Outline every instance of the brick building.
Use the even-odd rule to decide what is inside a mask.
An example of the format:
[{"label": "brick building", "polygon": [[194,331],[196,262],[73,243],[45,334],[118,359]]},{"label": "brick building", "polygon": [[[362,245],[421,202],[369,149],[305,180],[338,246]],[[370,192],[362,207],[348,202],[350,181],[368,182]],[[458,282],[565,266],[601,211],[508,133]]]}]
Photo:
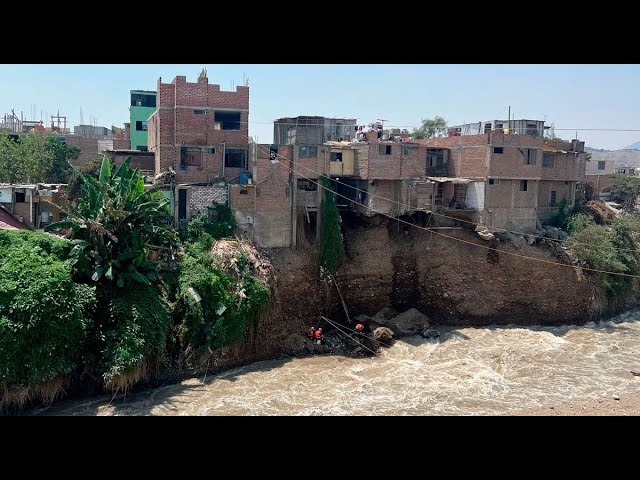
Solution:
[{"label": "brick building", "polygon": [[170,83],[163,83],[160,77],[157,86],[157,109],[148,119],[148,144],[155,157],[155,176],[169,178],[171,192],[167,194],[174,205],[176,220],[186,220],[195,213],[204,211],[204,205],[211,200],[227,202],[228,185],[239,184],[248,173],[250,163],[248,133],[249,99],[249,86],[238,86],[235,91],[222,91],[218,84],[210,84],[204,70],[195,83],[187,82],[186,76],[178,76]]},{"label": "brick building", "polygon": [[616,173],[615,164],[615,160],[592,160],[587,162],[586,169],[586,183],[591,185],[594,196],[597,198],[607,191],[608,188],[611,184],[611,180],[610,175]]},{"label": "brick building", "polygon": [[67,205],[66,185],[60,184],[40,184],[22,184],[16,185],[0,184],[0,206],[30,228],[41,229],[51,223],[61,220],[61,211],[56,205]]},{"label": "brick building", "polygon": [[457,209],[461,206],[477,211],[478,215],[475,221],[486,224],[489,228],[531,231],[536,229],[537,222],[556,212],[560,201],[564,198],[570,206],[574,205],[581,186],[585,181],[586,155],[584,151],[584,142],[574,141],[546,145],[542,136],[505,134],[503,128],[482,134],[455,136],[422,140],[418,142],[432,148],[444,148],[449,150],[451,176],[462,179],[460,184],[444,180],[436,195],[436,208],[440,202],[442,209]]}]

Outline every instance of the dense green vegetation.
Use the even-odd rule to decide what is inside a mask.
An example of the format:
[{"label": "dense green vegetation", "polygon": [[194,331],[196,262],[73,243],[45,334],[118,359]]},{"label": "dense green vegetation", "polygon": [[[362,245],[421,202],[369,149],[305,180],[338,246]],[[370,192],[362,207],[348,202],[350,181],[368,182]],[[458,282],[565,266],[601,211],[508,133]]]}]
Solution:
[{"label": "dense green vegetation", "polygon": [[0,137],[0,182],[14,183],[39,182],[66,183],[72,177],[73,169],[70,160],[77,159],[80,151],[77,147],[69,146],[54,135],[20,135],[16,137],[11,136],[6,132],[1,132]]},{"label": "dense green vegetation", "polygon": [[337,208],[335,194],[333,193],[331,181],[323,177],[322,181],[324,188],[324,202],[322,208],[321,218],[320,249],[319,262],[321,267],[333,275],[343,261],[345,255],[343,238],[341,230],[341,219]]},{"label": "dense green vegetation", "polygon": [[[622,273],[634,275],[640,274],[640,252],[637,247],[640,234],[640,218],[629,214],[625,214],[616,219],[612,226],[597,225],[592,216],[582,213],[571,216],[567,223],[567,231],[569,232],[568,245],[571,251],[579,260],[582,264],[590,268],[607,272]],[[626,291],[631,285],[631,278],[603,273],[593,273],[597,283],[609,296],[616,296]]]},{"label": "dense green vegetation", "polygon": [[440,133],[445,133],[447,128],[448,122],[443,117],[437,116],[432,119],[423,119],[420,127],[412,131],[411,136],[415,139],[424,139],[436,137],[435,136]]},{"label": "dense green vegetation", "polygon": [[50,231],[68,228],[72,239],[78,240],[71,253],[76,274],[82,279],[98,282],[104,281],[117,283],[118,287],[131,286],[132,282],[150,284],[158,279],[158,264],[148,260],[150,245],[164,245],[175,246],[178,240],[174,230],[170,228],[170,214],[167,200],[161,193],[144,188],[144,177],[130,167],[130,157],[114,172],[110,160],[104,156],[99,177],[86,176],[82,196],[77,205],[68,211],[66,219],[46,227]]},{"label": "dense green vegetation", "polygon": [[[68,240],[30,231],[0,231],[0,391],[6,392],[0,400],[0,409],[21,404],[28,398],[52,400],[62,391],[63,381],[44,388],[45,383],[68,378],[80,379],[88,387],[97,385],[112,391],[125,390],[144,378],[155,360],[179,361],[179,351],[171,347],[178,345],[182,349],[206,347],[213,349],[239,342],[269,298],[269,289],[252,274],[251,264],[239,246],[231,247],[227,254],[214,254],[211,247],[215,238],[232,237],[235,223],[231,210],[225,206],[212,206],[207,216],[197,217],[183,229],[184,243],[179,245],[178,232],[171,227],[167,201],[162,193],[144,187],[143,179],[127,159],[115,172],[105,156],[96,175],[86,174],[78,184],[83,190],[82,196],[63,221],[49,227],[53,231],[64,231]],[[150,253],[162,246],[184,249],[184,259],[178,271],[162,272]],[[194,291],[202,300],[195,301]]]},{"label": "dense green vegetation", "polygon": [[216,256],[211,252],[212,237],[205,233],[198,243],[188,250],[185,258],[182,262],[178,288],[177,317],[181,319],[179,334],[182,343],[196,348],[204,346],[214,349],[236,343],[242,339],[245,329],[253,323],[259,310],[267,304],[269,299],[269,289],[252,275],[249,262],[245,254],[240,251],[230,257]]},{"label": "dense green vegetation", "polygon": [[32,385],[51,380],[74,370],[80,357],[81,348],[86,336],[86,328],[95,305],[95,289],[86,285],[75,283],[72,278],[70,264],[62,259],[68,250],[65,242],[32,232],[14,232],[0,231],[0,327],[0,385]]},{"label": "dense green vegetation", "polygon": [[627,212],[631,212],[636,209],[638,201],[640,198],[640,177],[622,174],[611,175],[610,191],[612,200],[619,202],[622,204]]}]

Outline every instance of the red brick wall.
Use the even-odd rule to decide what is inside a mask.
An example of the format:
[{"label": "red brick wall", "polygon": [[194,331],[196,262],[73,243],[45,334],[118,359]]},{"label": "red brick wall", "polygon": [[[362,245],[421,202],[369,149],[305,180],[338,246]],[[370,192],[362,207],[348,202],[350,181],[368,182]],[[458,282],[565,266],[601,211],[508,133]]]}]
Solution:
[{"label": "red brick wall", "polygon": [[488,135],[467,135],[466,136],[435,138],[431,139],[419,140],[416,142],[424,145],[429,148],[442,148],[450,150],[449,167],[450,176],[469,178],[483,178],[487,175],[489,143],[489,139]]},{"label": "red brick wall", "polygon": [[592,185],[595,193],[601,192],[605,188],[611,186],[611,178],[607,175],[586,175],[586,182]]},{"label": "red brick wall", "polygon": [[[542,150],[544,142],[542,138],[525,135],[507,135],[497,132],[491,132],[491,138],[493,150],[490,150],[490,164],[489,177],[516,178],[540,178],[542,174]],[[536,155],[535,164],[526,165],[522,151],[525,148],[529,148],[536,149]],[[504,149],[502,154],[495,153],[495,147]]]},{"label": "red brick wall", "polygon": [[[329,163],[328,153],[330,148],[318,145],[318,155],[314,158],[301,158],[299,154],[299,146],[295,146],[295,167],[297,176],[301,178],[304,177],[312,179],[318,178],[320,174],[324,174],[328,173]],[[289,148],[291,147],[279,146],[279,152],[282,156],[281,150],[284,148]],[[284,155],[287,158],[292,158],[292,157]]]},{"label": "red brick wall", "polygon": [[[76,165],[82,165],[91,161],[99,157],[101,154],[98,150],[98,140],[103,140],[103,138],[78,136],[74,135],[65,136],[66,143],[77,147],[81,150],[79,158],[73,162]],[[112,139],[114,149],[130,149],[130,141],[123,139],[116,139]]]},{"label": "red brick wall", "polygon": [[[238,86],[235,92],[222,92],[219,85],[209,85],[207,78],[200,78],[194,83],[187,82],[185,76],[178,76],[169,84],[164,84],[158,79],[158,111],[150,128],[150,137],[158,137],[158,141],[150,139],[150,147],[156,154],[156,174],[172,166],[177,172],[176,181],[187,183],[205,183],[222,175],[224,158],[223,153],[225,144],[227,148],[248,148],[248,129],[249,87]],[[241,114],[240,130],[215,130],[215,109],[225,111],[237,109]],[[200,167],[180,168],[180,148],[184,146],[202,146],[202,163]],[[243,169],[225,169],[225,179],[236,181]],[[216,154],[208,154],[208,148],[216,148]],[[193,110],[204,110],[204,114],[196,114]]]},{"label": "red brick wall", "polygon": [[[269,156],[269,144],[257,144],[256,162],[254,166],[254,183],[259,183],[263,181],[272,174],[275,174],[284,181],[288,182],[290,177],[292,165],[288,159],[293,159],[293,147],[285,145],[278,145],[278,162],[272,163]],[[305,174],[310,173],[301,168],[301,173]]]},{"label": "red brick wall", "polygon": [[554,168],[543,167],[541,175],[543,179],[556,180],[562,180],[577,181],[584,184],[585,178],[586,158],[585,154],[545,152],[554,156]]},{"label": "red brick wall", "polygon": [[30,222],[30,218],[31,206],[27,197],[27,202],[23,203],[15,203],[13,212],[14,216],[21,217],[23,218],[23,223],[33,227],[35,226]]}]

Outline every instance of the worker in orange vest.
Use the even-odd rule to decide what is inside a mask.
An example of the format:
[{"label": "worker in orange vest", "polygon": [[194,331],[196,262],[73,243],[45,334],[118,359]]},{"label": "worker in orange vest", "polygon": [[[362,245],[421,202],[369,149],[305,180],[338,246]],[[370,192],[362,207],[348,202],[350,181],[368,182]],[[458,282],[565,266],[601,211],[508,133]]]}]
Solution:
[{"label": "worker in orange vest", "polygon": [[315,335],[316,330],[315,327],[311,326],[307,334],[308,339],[312,342],[314,341]]},{"label": "worker in orange vest", "polygon": [[364,333],[364,328],[365,328],[363,324],[362,323],[358,323],[355,328],[357,333],[361,334],[362,336]]},{"label": "worker in orange vest", "polygon": [[316,344],[320,345],[321,344],[323,339],[322,330],[323,329],[319,328],[315,331],[314,337],[315,335]]}]

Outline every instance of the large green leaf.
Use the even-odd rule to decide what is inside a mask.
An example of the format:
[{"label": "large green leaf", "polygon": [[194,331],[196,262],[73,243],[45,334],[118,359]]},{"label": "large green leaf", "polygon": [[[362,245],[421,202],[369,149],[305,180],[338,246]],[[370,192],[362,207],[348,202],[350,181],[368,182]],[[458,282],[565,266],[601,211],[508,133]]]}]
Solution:
[{"label": "large green leaf", "polygon": [[108,181],[111,177],[111,163],[108,157],[105,155],[103,158],[101,167],[99,179],[100,183],[104,183]]}]

